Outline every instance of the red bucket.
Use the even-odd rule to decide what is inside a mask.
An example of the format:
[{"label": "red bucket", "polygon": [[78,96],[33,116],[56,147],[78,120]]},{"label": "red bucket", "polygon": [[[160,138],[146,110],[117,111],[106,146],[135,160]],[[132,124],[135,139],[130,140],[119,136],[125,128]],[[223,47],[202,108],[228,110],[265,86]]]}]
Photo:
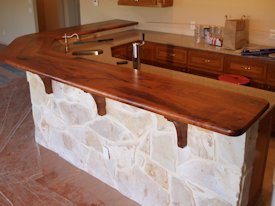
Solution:
[{"label": "red bucket", "polygon": [[235,84],[244,85],[248,85],[250,82],[250,80],[246,77],[240,75],[230,74],[223,74],[225,75],[221,75],[217,78],[221,81],[229,82]]}]

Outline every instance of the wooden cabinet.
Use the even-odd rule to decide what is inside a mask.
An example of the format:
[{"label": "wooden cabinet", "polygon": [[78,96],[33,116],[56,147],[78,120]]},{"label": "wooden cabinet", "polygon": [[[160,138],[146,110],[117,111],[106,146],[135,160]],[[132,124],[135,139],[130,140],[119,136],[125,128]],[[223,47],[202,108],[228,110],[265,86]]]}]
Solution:
[{"label": "wooden cabinet", "polygon": [[[112,56],[117,58],[129,60],[131,61],[132,59],[132,52],[133,52],[132,48],[132,43],[133,42],[129,43],[113,47],[111,49]],[[153,65],[154,48],[153,43],[149,42],[145,42],[147,43],[141,47],[140,53],[141,59],[141,63],[150,64],[148,65]]]},{"label": "wooden cabinet", "polygon": [[[271,91],[275,91],[275,61],[270,61],[254,57],[246,57],[224,54],[213,52],[191,49],[170,45],[151,42],[146,42],[141,51],[141,62],[147,64],[169,69],[187,72],[194,74],[217,79],[218,76],[225,73],[242,75],[247,77],[251,80],[250,86],[262,89],[266,89]],[[132,42],[126,44],[120,45],[112,48],[112,56],[123,59],[132,60]]]},{"label": "wooden cabinet", "polygon": [[173,0],[118,0],[118,5],[135,6],[153,7],[165,7],[172,6],[173,4]]},{"label": "wooden cabinet", "polygon": [[[187,49],[184,48],[161,44],[150,42],[146,42],[141,48],[140,52],[141,59],[141,63],[157,66],[173,70],[184,71],[185,71],[187,64]],[[132,43],[129,43],[117,46],[111,48],[113,58],[114,57],[128,60],[132,60]]]},{"label": "wooden cabinet", "polygon": [[265,84],[267,69],[267,63],[262,60],[256,58],[235,56],[230,55],[226,55],[225,57],[224,70],[225,73],[237,74],[245,76],[249,78],[251,82],[250,85],[257,88],[264,89],[265,89]]},{"label": "wooden cabinet", "polygon": [[174,70],[185,71],[185,69],[187,66],[187,49],[184,48],[171,45],[157,44],[154,45],[155,49],[155,54],[153,62],[153,65],[162,67]]},{"label": "wooden cabinet", "polygon": [[[274,91],[275,93],[275,62],[269,62],[267,71],[267,75],[266,88],[271,91]],[[275,121],[275,118],[274,119]]]},{"label": "wooden cabinet", "polygon": [[128,47],[129,44],[127,44],[129,43],[117,46],[111,48],[112,57],[118,58],[121,59],[125,59],[129,60],[129,56]]},{"label": "wooden cabinet", "polygon": [[224,56],[221,54],[213,52],[205,51],[193,50],[189,50],[188,57],[188,68],[190,73],[202,75],[203,76],[216,77],[221,74],[222,74],[223,70],[223,62]]},{"label": "wooden cabinet", "polygon": [[229,73],[239,74],[247,77],[251,79],[252,80],[264,81],[266,77],[267,64],[263,61],[259,60],[255,58],[244,57],[227,55],[225,58],[224,72]]}]

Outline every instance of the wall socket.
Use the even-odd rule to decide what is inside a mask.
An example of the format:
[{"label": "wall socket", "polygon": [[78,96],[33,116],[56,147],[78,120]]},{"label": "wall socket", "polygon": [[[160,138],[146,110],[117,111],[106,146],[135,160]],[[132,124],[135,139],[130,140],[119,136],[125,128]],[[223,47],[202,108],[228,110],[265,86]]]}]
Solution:
[{"label": "wall socket", "polygon": [[275,40],[275,29],[270,29],[269,35],[269,39]]},{"label": "wall socket", "polygon": [[92,0],[93,6],[99,6],[99,0]]}]

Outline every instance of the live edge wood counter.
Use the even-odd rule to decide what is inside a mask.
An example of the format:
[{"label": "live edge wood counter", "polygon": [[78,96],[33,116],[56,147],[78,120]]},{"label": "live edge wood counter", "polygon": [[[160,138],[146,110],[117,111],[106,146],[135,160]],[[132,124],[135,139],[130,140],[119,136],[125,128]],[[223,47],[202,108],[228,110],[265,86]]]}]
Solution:
[{"label": "live edge wood counter", "polygon": [[70,35],[71,33],[85,34],[129,26],[137,24],[136,22],[132,22],[120,20],[114,20],[105,22],[63,29],[52,32],[40,33],[21,37],[12,42],[7,49],[2,52],[1,57],[3,61],[20,69],[38,74],[49,78],[81,89],[92,94],[112,99],[147,110],[160,114],[171,120],[194,125],[223,134],[231,136],[238,136],[245,132],[264,112],[268,108],[269,104],[266,100],[258,98],[204,86],[178,79],[157,75],[135,70],[122,68],[117,66],[91,60],[81,59],[52,50],[51,46],[55,40],[60,38],[66,33]]}]

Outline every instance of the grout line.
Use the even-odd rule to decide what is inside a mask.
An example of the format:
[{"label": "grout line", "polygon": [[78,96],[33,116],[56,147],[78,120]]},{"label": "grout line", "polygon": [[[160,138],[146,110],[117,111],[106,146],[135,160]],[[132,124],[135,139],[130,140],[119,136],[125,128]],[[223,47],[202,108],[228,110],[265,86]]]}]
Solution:
[{"label": "grout line", "polygon": [[8,202],[10,206],[14,206],[12,202],[0,191],[0,196],[1,196]]},{"label": "grout line", "polygon": [[4,126],[4,122],[7,118],[7,113],[9,109],[12,97],[15,91],[15,89],[13,89],[9,99],[8,98],[8,103],[6,107],[6,109],[4,113],[4,116],[1,122],[0,135],[2,133]]},{"label": "grout line", "polygon": [[4,151],[3,150],[8,144],[12,137],[20,127],[24,121],[27,117],[28,115],[31,111],[32,110],[31,107],[29,109],[24,115],[22,119],[18,121],[13,129],[13,131],[11,131],[11,132],[8,136],[7,138],[9,139],[7,142],[2,145],[2,147],[0,147],[0,152]]}]

